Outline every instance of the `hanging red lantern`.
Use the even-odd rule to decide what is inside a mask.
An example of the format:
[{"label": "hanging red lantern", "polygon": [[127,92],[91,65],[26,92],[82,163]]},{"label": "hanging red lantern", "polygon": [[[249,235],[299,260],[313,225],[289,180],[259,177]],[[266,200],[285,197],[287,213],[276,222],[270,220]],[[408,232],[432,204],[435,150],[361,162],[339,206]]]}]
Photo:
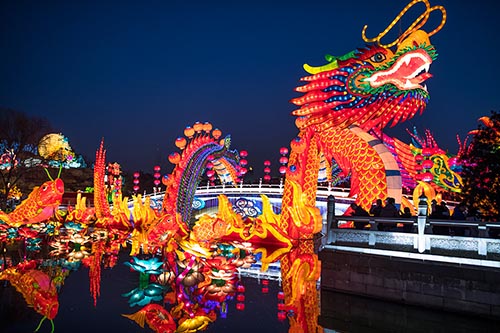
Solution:
[{"label": "hanging red lantern", "polygon": [[155,172],[153,176],[154,176],[154,178],[158,179],[162,176],[161,175],[159,172]]},{"label": "hanging red lantern", "polygon": [[245,291],[245,286],[243,285],[238,285],[237,288],[237,292],[242,293],[246,292]]},{"label": "hanging red lantern", "polygon": [[427,160],[429,159],[422,161],[422,167],[428,169],[432,168],[434,164],[435,163],[431,160]]},{"label": "hanging red lantern", "polygon": [[140,177],[140,173],[139,172],[135,172],[133,175],[134,178],[139,178]]},{"label": "hanging red lantern", "polygon": [[153,170],[156,172],[158,172],[162,169],[161,168],[159,165],[155,165],[157,166],[154,166]]},{"label": "hanging red lantern", "polygon": [[240,165],[242,166],[246,166],[248,163],[249,162],[245,159],[241,159],[240,161]]},{"label": "hanging red lantern", "polygon": [[269,172],[270,174],[271,170],[269,167],[265,167],[264,169],[264,173],[268,174]]},{"label": "hanging red lantern", "polygon": [[422,180],[426,182],[429,182],[433,180],[433,178],[434,178],[432,173],[428,172],[422,174]]},{"label": "hanging red lantern", "polygon": [[245,295],[241,294],[238,294],[236,297],[237,301],[240,302],[244,302],[245,300]]},{"label": "hanging red lantern", "polygon": [[277,308],[279,309],[277,310],[283,311],[285,308],[285,304],[283,303],[278,303]]},{"label": "hanging red lantern", "polygon": [[208,169],[212,169],[213,167],[213,163],[211,162],[207,162],[206,167]]},{"label": "hanging red lantern", "polygon": [[262,287],[262,293],[267,294],[269,292],[269,288],[267,287]]},{"label": "hanging red lantern", "polygon": [[248,152],[246,150],[242,150],[243,151],[240,151],[239,155],[241,156],[239,157],[246,158],[248,156]]},{"label": "hanging red lantern", "polygon": [[288,148],[284,147],[281,147],[280,150],[280,154],[283,155],[287,155],[289,151]]},{"label": "hanging red lantern", "polygon": [[193,129],[194,129],[196,133],[201,133],[201,132],[203,129],[203,124],[199,122],[195,122],[194,126],[193,124]]},{"label": "hanging red lantern", "polygon": [[279,293],[278,291],[277,298],[280,300],[284,300],[285,296],[284,297],[284,293],[285,292],[281,291]]},{"label": "hanging red lantern", "polygon": [[245,168],[241,168],[240,170],[240,174],[243,175],[245,175],[246,174],[248,170]]},{"label": "hanging red lantern", "polygon": [[162,184],[166,186],[168,185],[169,176],[168,175],[164,175],[162,178]]},{"label": "hanging red lantern", "polygon": [[415,161],[418,163],[422,162],[424,158],[421,154],[417,154],[419,155],[415,155]]},{"label": "hanging red lantern", "polygon": [[155,179],[154,182],[155,186],[159,186],[161,182],[160,181],[159,179]]},{"label": "hanging red lantern", "polygon": [[245,309],[245,304],[243,303],[237,303],[236,305],[236,309],[242,311]]},{"label": "hanging red lantern", "polygon": [[265,160],[264,162],[264,166],[270,166],[271,164],[272,163],[268,160]]},{"label": "hanging red lantern", "polygon": [[286,173],[287,169],[287,167],[285,166],[281,166],[279,169],[280,174],[282,174],[282,175]]},{"label": "hanging red lantern", "polygon": [[286,312],[282,311],[279,311],[277,315],[278,320],[283,321],[286,319]]},{"label": "hanging red lantern", "polygon": [[140,183],[139,179],[134,179],[133,182],[133,184],[138,185]]},{"label": "hanging red lantern", "polygon": [[136,193],[139,189],[139,186],[138,185],[134,185],[136,186],[133,186],[133,189]]},{"label": "hanging red lantern", "polygon": [[208,122],[205,122],[202,127],[202,128],[205,133],[209,133],[212,129],[212,124]]},{"label": "hanging red lantern", "polygon": [[265,279],[264,280],[263,278],[262,283],[264,286],[268,286],[269,284],[269,280]]},{"label": "hanging red lantern", "polygon": [[265,174],[263,178],[264,180],[265,181],[270,181],[271,180],[271,176],[267,174],[266,175]]},{"label": "hanging red lantern", "polygon": [[207,176],[207,177],[211,178],[212,177],[215,175],[215,171],[213,170],[208,170],[206,174]]},{"label": "hanging red lantern", "polygon": [[169,162],[173,164],[178,164],[180,161],[181,157],[179,153],[175,152],[173,153],[171,153],[168,157]]},{"label": "hanging red lantern", "polygon": [[288,158],[284,156],[283,156],[279,159],[279,163],[284,165],[288,163]]},{"label": "hanging red lantern", "polygon": [[425,156],[431,156],[433,152],[433,148],[432,148],[424,147],[426,148],[422,148],[422,155]]}]

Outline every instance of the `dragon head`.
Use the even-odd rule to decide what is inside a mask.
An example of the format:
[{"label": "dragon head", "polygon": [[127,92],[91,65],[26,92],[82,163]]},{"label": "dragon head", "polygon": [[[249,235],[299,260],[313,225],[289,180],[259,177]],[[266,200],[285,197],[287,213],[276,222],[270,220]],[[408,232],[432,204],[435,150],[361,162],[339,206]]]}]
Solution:
[{"label": "dragon head", "polygon": [[[317,67],[304,65],[304,69],[312,75],[304,77],[300,80],[308,83],[294,89],[304,95],[290,101],[301,108],[291,113],[298,117],[296,123],[300,130],[314,125],[317,131],[332,127],[346,128],[354,124],[366,130],[376,127],[383,128],[392,121],[391,126],[412,117],[418,112],[422,112],[430,98],[424,81],[432,76],[428,71],[437,54],[429,38],[444,25],[446,14],[441,6],[430,7],[427,0],[414,0],[389,26],[385,31],[375,38],[369,40],[365,35],[366,26],[363,32],[363,39],[368,42],[378,42],[340,57],[326,56],[328,64]],[[426,4],[427,10],[393,43],[382,45],[380,40],[413,4],[421,1]],[[442,10],[443,20],[438,28],[429,34],[419,29],[425,22],[430,12],[436,9]],[[396,44],[395,50],[390,48]]]}]

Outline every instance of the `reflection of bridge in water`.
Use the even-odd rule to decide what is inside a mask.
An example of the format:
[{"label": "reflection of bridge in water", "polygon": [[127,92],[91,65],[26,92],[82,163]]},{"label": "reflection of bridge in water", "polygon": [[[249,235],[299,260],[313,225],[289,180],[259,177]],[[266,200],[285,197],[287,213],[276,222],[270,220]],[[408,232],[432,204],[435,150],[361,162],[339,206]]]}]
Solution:
[{"label": "reflection of bridge in water", "polygon": [[[497,236],[500,226],[498,222],[440,220],[430,219],[424,215],[407,219],[398,218],[346,217],[341,216],[354,199],[349,197],[349,189],[320,187],[317,192],[316,204],[323,218],[323,228],[319,255],[322,265],[320,289],[322,293],[333,291],[371,297],[393,302],[427,307],[433,309],[497,318],[500,313],[500,241]],[[235,186],[198,187],[195,196],[193,215],[217,213],[219,195],[223,193],[241,214],[254,217],[260,214],[262,207],[261,194],[265,194],[269,199],[275,213],[280,213],[283,187],[279,185],[241,185]],[[267,272],[261,272],[259,262],[248,269],[240,271],[240,275],[263,279],[281,281],[279,262],[272,264]],[[355,220],[366,222],[367,227],[363,230],[337,228],[341,224]],[[461,237],[454,234],[433,234],[435,226],[451,230],[465,229]],[[387,223],[405,225],[411,228],[393,228],[388,231],[378,231],[378,225]],[[321,312],[320,322],[325,328],[329,327],[329,313]],[[164,194],[160,193],[151,196],[152,205],[160,205]],[[329,196],[331,208],[334,214],[328,214]]]}]

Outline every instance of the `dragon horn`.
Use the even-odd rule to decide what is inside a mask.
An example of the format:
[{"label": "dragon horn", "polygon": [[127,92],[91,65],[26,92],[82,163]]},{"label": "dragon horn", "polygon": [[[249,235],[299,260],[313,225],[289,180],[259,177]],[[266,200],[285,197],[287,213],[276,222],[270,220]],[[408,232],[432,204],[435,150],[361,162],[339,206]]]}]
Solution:
[{"label": "dragon horn", "polygon": [[[442,19],[440,25],[428,34],[429,37],[437,33],[444,25],[446,21],[446,11],[443,6],[436,6],[430,7],[429,0],[413,0],[404,8],[388,26],[387,28],[374,38],[366,38],[366,32],[368,25],[364,25],[362,32],[362,37],[365,42],[376,42],[379,46],[387,48],[400,43],[405,37],[424,26],[428,19],[431,12],[435,10],[440,10],[442,14]],[[380,41],[394,26],[406,13],[414,5],[420,2],[424,2],[426,8],[425,12],[420,15],[408,28],[405,32],[400,35],[396,40],[391,43],[387,44],[382,44]]]}]

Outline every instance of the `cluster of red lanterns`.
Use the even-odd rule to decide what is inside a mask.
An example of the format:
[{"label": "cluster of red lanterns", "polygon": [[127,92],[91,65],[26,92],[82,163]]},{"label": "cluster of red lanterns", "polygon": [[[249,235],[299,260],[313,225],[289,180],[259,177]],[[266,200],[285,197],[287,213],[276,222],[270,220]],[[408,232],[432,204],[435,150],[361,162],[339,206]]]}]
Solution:
[{"label": "cluster of red lanterns", "polygon": [[269,281],[270,280],[264,279],[262,281],[262,293],[265,294],[269,293]]},{"label": "cluster of red lanterns", "polygon": [[160,183],[161,185],[161,179],[160,181],[161,176],[160,171],[161,171],[161,167],[158,165],[157,165],[153,167],[154,173],[154,183],[155,187],[159,187]]},{"label": "cluster of red lanterns", "polygon": [[285,175],[287,170],[286,164],[287,166],[288,162],[288,158],[287,156],[289,152],[289,149],[285,147],[281,147],[283,148],[280,148],[280,152],[281,158],[280,156],[279,162],[281,165],[279,169],[279,171],[281,175]]},{"label": "cluster of red lanterns", "polygon": [[438,152],[435,148],[431,148],[425,147],[427,148],[422,148],[421,154],[417,154],[415,157],[415,161],[417,162],[416,169],[418,173],[415,177],[416,179],[421,181],[430,182],[434,179],[434,175],[430,171],[434,164],[434,163],[429,157]]},{"label": "cluster of red lanterns", "polygon": [[271,162],[269,160],[265,160],[264,163],[264,178],[263,176],[264,181],[268,182],[271,180],[270,171],[271,173],[270,165],[271,167]]},{"label": "cluster of red lanterns", "polygon": [[240,158],[238,170],[238,177],[242,178],[248,171],[246,167],[248,164],[247,158],[248,154],[249,153],[245,150],[242,150],[239,154]]},{"label": "cluster of red lanterns", "polygon": [[213,156],[211,155],[210,154],[207,158],[208,161],[206,165],[207,171],[206,170],[206,175],[208,178],[211,184],[214,185],[215,179],[215,175],[216,173],[214,169],[213,170],[214,166],[213,162]]},{"label": "cluster of red lanterns", "polygon": [[286,314],[284,300],[284,293],[285,292],[281,291],[277,293],[278,302],[277,306],[278,310],[278,315],[277,313],[278,320],[282,321],[286,319],[287,315]]},{"label": "cluster of red lanterns", "polygon": [[241,284],[240,283],[237,287],[237,293],[236,298],[237,302],[236,305],[236,309],[242,311],[245,309],[245,303],[244,305],[245,297],[245,287]]},{"label": "cluster of red lanterns", "polygon": [[133,189],[136,194],[139,190],[139,185],[140,181],[139,180],[140,174],[139,172],[135,172],[133,175],[133,185],[134,183]]}]

